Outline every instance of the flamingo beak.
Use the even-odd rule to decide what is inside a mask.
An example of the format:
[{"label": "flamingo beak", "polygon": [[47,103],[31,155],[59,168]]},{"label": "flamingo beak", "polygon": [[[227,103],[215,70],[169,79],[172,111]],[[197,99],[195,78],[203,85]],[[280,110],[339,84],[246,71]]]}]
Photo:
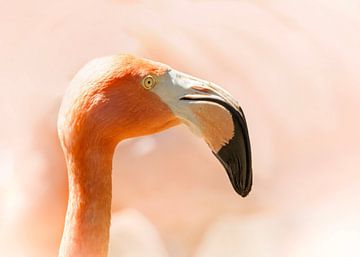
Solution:
[{"label": "flamingo beak", "polygon": [[214,84],[188,75],[174,70],[170,70],[167,76],[162,79],[154,91],[166,102],[176,116],[196,134],[201,136],[207,143],[214,154],[224,167],[235,191],[243,197],[247,196],[251,190],[252,182],[252,172],[251,149],[248,129],[244,113],[232,96],[222,88]]},{"label": "flamingo beak", "polygon": [[[252,183],[252,176],[251,153],[250,141],[245,116],[241,108],[237,105],[235,100],[226,92],[219,87],[209,84],[204,87],[200,86],[193,87],[194,90],[200,92],[197,94],[190,94],[180,97],[180,101],[185,101],[199,106],[191,108],[198,114],[203,132],[204,138],[208,143],[213,153],[218,159],[224,167],[235,191],[243,197],[247,196],[251,189]],[[223,138],[220,146],[216,146],[211,138],[206,138],[212,135],[206,131],[212,131],[216,133],[220,133],[231,127],[233,132],[231,137]],[[211,118],[205,118],[201,117],[201,112],[195,110],[207,109],[209,105],[212,109],[207,115],[217,120],[215,125]],[[215,113],[217,108],[219,108],[218,115]],[[215,128],[208,126],[216,126]],[[224,116],[229,114],[229,117]],[[219,136],[219,134],[215,135],[212,136]]]}]

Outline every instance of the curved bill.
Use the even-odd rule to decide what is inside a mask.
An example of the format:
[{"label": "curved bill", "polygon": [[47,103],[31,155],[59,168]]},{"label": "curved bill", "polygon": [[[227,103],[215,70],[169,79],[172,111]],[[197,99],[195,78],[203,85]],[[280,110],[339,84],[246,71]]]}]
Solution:
[{"label": "curved bill", "polygon": [[250,192],[252,184],[252,175],[251,150],[248,130],[247,125],[243,111],[230,94],[220,87],[214,84],[177,71],[170,69],[167,74],[159,79],[158,84],[153,91],[170,107],[174,114],[196,134],[200,135],[207,143],[215,155],[223,165],[234,188],[237,193],[244,197]]},{"label": "curved bill", "polygon": [[[234,100],[229,99],[229,95],[224,95],[223,98],[219,96],[221,92],[217,92],[217,95],[195,95],[197,94],[185,95],[179,99],[183,101],[200,102],[207,102],[216,104],[226,109],[231,116],[232,124],[228,124],[227,126],[233,126],[233,135],[220,148],[211,150],[213,153],[223,165],[234,188],[237,193],[244,197],[247,196],[251,189],[252,183],[252,174],[251,153],[250,140],[246,120],[243,112],[241,108],[235,104]],[[210,140],[205,138],[208,142]]]}]

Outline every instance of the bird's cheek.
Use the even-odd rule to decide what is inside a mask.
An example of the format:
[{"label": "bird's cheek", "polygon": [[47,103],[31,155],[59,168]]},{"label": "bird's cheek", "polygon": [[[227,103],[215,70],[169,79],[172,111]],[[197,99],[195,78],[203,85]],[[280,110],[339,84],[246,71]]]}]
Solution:
[{"label": "bird's cheek", "polygon": [[227,144],[230,141],[234,134],[234,127],[232,117],[229,111],[223,107],[219,105],[211,103],[195,103],[190,108],[192,112],[196,118],[198,126],[202,136],[214,153],[219,151],[223,145]]}]

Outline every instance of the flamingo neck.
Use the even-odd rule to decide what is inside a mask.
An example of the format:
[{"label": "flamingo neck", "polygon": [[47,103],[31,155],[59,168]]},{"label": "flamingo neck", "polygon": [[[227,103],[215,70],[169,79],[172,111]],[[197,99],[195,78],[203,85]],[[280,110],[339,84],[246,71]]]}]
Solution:
[{"label": "flamingo neck", "polygon": [[64,231],[60,248],[59,257],[106,257],[108,252],[109,232],[111,213],[112,183],[112,159],[114,148],[102,146],[101,144],[94,144],[90,147],[88,144],[83,147],[79,147],[72,151],[66,154],[68,168],[69,190],[69,198]]}]

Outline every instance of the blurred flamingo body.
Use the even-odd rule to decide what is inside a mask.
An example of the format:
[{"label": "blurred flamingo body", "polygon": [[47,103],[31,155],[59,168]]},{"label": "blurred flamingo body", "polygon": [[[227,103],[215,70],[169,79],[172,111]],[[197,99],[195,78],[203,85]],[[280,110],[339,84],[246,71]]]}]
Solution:
[{"label": "blurred flamingo body", "polygon": [[[123,139],[156,133],[176,125],[182,122],[186,124],[196,133],[203,137],[213,152],[225,167],[233,187],[240,195],[245,196],[249,193],[252,181],[250,147],[245,119],[240,108],[227,92],[210,83],[173,70],[167,65],[127,55],[117,55],[94,60],[85,66],[73,80],[64,98],[60,111],[58,122],[58,133],[66,157],[69,181],[69,198],[64,231],[61,243],[59,257],[79,257],[84,256],[107,257],[108,250],[112,189],[111,180],[112,162],[115,146]],[[210,110],[213,115],[208,117]]]}]

